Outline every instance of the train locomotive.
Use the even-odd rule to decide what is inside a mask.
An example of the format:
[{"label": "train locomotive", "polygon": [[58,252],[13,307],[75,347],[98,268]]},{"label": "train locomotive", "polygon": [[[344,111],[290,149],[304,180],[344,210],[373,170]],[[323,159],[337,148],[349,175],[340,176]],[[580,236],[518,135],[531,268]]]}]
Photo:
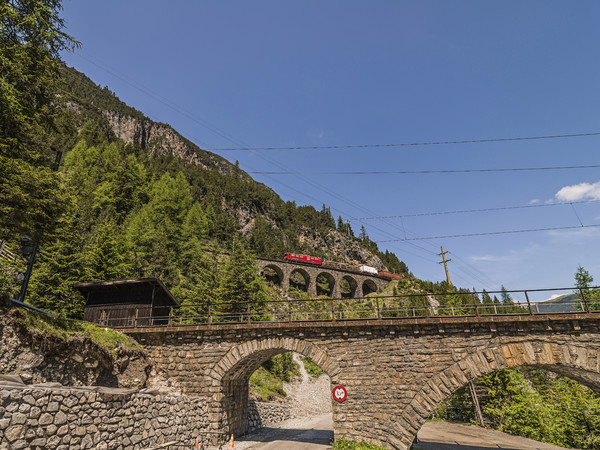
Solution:
[{"label": "train locomotive", "polygon": [[316,257],[305,255],[290,253],[285,253],[284,259],[287,260],[295,261],[313,264],[320,265],[324,264],[322,260]]}]

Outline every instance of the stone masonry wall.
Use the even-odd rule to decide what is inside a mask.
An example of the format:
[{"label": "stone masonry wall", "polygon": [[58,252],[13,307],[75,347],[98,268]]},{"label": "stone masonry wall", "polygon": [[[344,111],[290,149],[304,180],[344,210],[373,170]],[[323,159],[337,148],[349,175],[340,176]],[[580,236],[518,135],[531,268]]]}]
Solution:
[{"label": "stone masonry wall", "polygon": [[289,405],[273,403],[257,402],[251,400],[249,401],[248,422],[248,432],[253,432],[263,427],[267,427],[285,421],[291,417],[291,408]]},{"label": "stone masonry wall", "polygon": [[175,441],[192,449],[197,440],[206,445],[214,435],[208,432],[208,405],[205,397],[152,395],[139,393],[123,395],[71,389],[17,388],[1,387],[0,392],[0,450],[37,449],[77,450],[82,449],[140,449]]}]

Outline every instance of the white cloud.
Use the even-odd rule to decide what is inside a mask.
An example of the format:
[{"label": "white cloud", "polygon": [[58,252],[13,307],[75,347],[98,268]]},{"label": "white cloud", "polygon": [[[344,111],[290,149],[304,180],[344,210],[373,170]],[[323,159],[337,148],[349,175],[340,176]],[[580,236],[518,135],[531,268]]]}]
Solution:
[{"label": "white cloud", "polygon": [[533,199],[528,203],[531,205],[539,204],[540,203],[540,199],[539,199],[535,198],[537,199]]},{"label": "white cloud", "polygon": [[585,199],[596,200],[600,200],[600,181],[592,184],[588,183],[581,183],[576,185],[566,186],[562,188],[555,194],[555,198],[561,201],[577,201]]},{"label": "white cloud", "polygon": [[503,254],[497,255],[491,255],[469,256],[469,259],[476,262],[506,262],[521,261],[529,255],[536,252],[539,248],[536,244],[530,243],[525,247],[518,249],[511,249]]},{"label": "white cloud", "polygon": [[510,259],[506,256],[501,256],[487,255],[483,255],[481,256],[471,256],[470,258],[471,260],[481,262],[481,261],[486,262],[504,261],[508,259]]}]

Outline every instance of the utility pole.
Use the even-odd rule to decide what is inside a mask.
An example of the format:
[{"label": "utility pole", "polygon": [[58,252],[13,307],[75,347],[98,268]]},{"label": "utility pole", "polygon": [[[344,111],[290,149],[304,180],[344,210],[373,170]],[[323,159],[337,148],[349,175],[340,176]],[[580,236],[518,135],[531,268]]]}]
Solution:
[{"label": "utility pole", "polygon": [[26,271],[24,275],[18,299],[20,302],[24,302],[30,278],[32,273],[33,267],[38,249],[38,242],[33,240],[30,236],[23,236],[22,241],[21,250],[21,254],[27,258],[27,266]]},{"label": "utility pole", "polygon": [[447,262],[453,261],[450,259],[446,259],[445,255],[449,252],[443,250],[445,249],[441,245],[441,253],[437,255],[442,256],[442,261],[438,263],[440,264],[444,264],[444,265],[446,276],[447,284],[452,285],[451,281],[450,280],[449,273],[447,265]]}]

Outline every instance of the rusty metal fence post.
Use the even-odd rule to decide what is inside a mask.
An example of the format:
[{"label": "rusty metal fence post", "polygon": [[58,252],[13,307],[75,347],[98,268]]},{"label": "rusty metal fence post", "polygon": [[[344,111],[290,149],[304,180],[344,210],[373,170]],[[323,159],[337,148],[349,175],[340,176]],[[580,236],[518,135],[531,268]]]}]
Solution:
[{"label": "rusty metal fence post", "polygon": [[471,293],[472,296],[474,307],[476,317],[479,317],[480,315],[478,307],[477,298],[475,294],[476,293]]},{"label": "rusty metal fence post", "polygon": [[590,313],[589,303],[585,297],[584,292],[582,288],[579,288],[580,293],[583,301],[584,307],[586,313]]},{"label": "rusty metal fence post", "polygon": [[530,316],[534,314],[532,309],[530,299],[529,299],[527,291],[525,290],[524,292],[527,302]]}]

